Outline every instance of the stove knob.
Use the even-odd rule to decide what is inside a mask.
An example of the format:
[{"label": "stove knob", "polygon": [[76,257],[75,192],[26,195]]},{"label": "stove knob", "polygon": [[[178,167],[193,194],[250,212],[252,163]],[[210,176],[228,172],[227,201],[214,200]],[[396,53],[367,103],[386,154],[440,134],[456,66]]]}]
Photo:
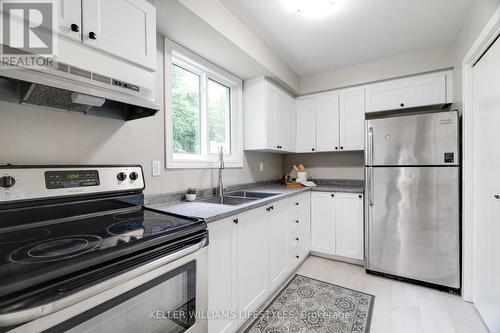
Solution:
[{"label": "stove knob", "polygon": [[127,179],[127,174],[123,172],[119,172],[121,173],[118,173],[117,178],[119,181],[123,181]]},{"label": "stove knob", "polygon": [[139,177],[138,173],[136,172],[132,172],[131,174],[130,172],[129,178],[133,181],[137,180]]},{"label": "stove knob", "polygon": [[14,186],[16,182],[15,178],[11,176],[4,176],[0,178],[0,187],[5,188],[10,188]]}]

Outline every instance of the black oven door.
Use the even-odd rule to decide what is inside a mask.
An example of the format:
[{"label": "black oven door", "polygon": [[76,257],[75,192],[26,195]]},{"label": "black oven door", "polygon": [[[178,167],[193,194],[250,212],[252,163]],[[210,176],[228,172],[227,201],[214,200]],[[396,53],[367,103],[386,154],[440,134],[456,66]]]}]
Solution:
[{"label": "black oven door", "polygon": [[125,293],[49,329],[43,332],[90,332],[118,332],[122,333],[151,332],[177,333],[186,332],[196,324],[196,261],[192,261],[177,268]]}]

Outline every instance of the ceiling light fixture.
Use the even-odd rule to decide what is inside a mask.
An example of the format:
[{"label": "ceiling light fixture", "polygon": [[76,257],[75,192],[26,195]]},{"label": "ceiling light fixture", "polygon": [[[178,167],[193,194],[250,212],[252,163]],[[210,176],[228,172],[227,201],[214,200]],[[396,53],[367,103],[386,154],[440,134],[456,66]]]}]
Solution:
[{"label": "ceiling light fixture", "polygon": [[301,15],[312,17],[320,17],[325,16],[331,13],[334,9],[335,1],[331,0],[288,0],[289,5]]}]

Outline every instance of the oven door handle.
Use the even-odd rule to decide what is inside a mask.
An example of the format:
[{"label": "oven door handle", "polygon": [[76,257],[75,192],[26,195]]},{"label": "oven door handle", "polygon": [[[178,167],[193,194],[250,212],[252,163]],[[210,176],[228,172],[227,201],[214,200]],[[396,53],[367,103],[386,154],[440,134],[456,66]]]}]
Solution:
[{"label": "oven door handle", "polygon": [[[171,254],[119,275],[88,288],[54,301],[31,308],[4,314],[0,314],[0,327],[7,327],[22,324],[54,313],[111,289],[116,286],[138,277],[172,262],[180,259],[202,249],[206,245],[207,239],[206,236],[202,241]],[[111,296],[110,299],[114,298],[116,296]]]}]

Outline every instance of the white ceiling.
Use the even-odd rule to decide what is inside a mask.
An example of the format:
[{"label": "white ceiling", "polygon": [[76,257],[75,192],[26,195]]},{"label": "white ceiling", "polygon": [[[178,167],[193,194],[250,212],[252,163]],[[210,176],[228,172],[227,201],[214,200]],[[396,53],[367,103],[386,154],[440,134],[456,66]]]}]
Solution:
[{"label": "white ceiling", "polygon": [[271,48],[299,75],[304,76],[415,50],[452,43],[456,38],[467,10],[473,0],[335,0],[331,13],[322,17],[313,18],[299,13],[289,5],[292,0],[221,0],[239,19],[253,31]]}]

